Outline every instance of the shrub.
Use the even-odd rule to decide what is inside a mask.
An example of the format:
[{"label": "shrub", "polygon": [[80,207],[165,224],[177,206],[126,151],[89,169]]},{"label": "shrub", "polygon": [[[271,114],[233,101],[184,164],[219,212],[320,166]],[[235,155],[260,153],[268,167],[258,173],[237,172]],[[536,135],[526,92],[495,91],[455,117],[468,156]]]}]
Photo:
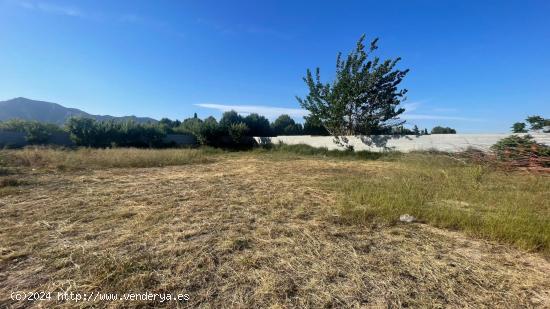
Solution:
[{"label": "shrub", "polygon": [[514,135],[498,140],[498,142],[490,148],[495,154],[498,160],[509,162],[517,166],[525,166],[534,164],[544,166],[550,166],[550,147],[546,145],[538,143],[529,135],[522,136]]}]

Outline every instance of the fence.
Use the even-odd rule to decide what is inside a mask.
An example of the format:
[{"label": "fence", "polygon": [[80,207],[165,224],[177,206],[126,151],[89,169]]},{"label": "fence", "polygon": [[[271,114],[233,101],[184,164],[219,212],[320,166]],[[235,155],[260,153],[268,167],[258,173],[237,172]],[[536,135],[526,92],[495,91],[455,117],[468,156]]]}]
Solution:
[{"label": "fence", "polygon": [[[377,152],[392,150],[403,152],[434,150],[448,152],[458,152],[466,150],[470,148],[486,151],[499,140],[511,135],[509,134],[434,134],[417,136],[412,135],[400,136],[383,135],[369,136],[346,136],[349,145],[353,146],[354,150],[359,151],[363,150]],[[276,137],[255,137],[257,144],[276,144],[281,143],[290,145],[303,144],[318,148],[323,147],[330,149],[343,149],[345,148],[335,143],[333,137],[329,136],[280,136]],[[537,133],[532,135],[537,142],[550,145],[550,133]]]}]

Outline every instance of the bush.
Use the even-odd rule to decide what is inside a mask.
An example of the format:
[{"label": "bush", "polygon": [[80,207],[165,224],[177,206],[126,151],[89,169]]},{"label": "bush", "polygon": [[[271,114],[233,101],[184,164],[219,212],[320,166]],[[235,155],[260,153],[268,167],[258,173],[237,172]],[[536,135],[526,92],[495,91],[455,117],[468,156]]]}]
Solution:
[{"label": "bush", "polygon": [[535,164],[546,167],[550,166],[550,147],[546,145],[538,143],[529,135],[522,136],[512,135],[505,138],[498,141],[498,142],[490,148],[495,154],[498,160],[509,162],[518,166],[525,166]]}]

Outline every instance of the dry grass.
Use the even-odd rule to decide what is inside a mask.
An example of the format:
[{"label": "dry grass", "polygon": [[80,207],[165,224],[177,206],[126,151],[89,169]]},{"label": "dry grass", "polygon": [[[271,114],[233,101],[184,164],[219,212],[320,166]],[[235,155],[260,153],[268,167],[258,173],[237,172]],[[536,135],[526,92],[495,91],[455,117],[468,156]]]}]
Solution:
[{"label": "dry grass", "polygon": [[[550,263],[541,256],[493,242],[471,238],[460,233],[437,229],[423,224],[386,224],[350,225],[335,206],[342,195],[325,185],[342,176],[364,178],[375,177],[384,171],[395,169],[395,163],[375,161],[346,161],[303,157],[291,160],[274,160],[270,155],[239,153],[216,156],[213,163],[164,167],[104,169],[50,173],[21,174],[28,182],[20,193],[3,196],[0,202],[0,307],[87,307],[91,305],[103,307],[151,307],[155,306],[204,307],[418,307],[550,307]],[[9,299],[10,290],[101,292],[158,292],[189,293],[190,302],[163,304],[145,301],[104,303],[13,302]]]},{"label": "dry grass", "polygon": [[191,149],[147,149],[125,148],[103,149],[81,148],[77,150],[67,150],[39,147],[29,147],[22,150],[4,150],[0,151],[0,165],[8,165],[22,167],[59,169],[62,170],[67,169],[72,170],[76,169],[97,168],[149,167],[154,167],[213,162],[216,154],[222,152],[211,148]]}]

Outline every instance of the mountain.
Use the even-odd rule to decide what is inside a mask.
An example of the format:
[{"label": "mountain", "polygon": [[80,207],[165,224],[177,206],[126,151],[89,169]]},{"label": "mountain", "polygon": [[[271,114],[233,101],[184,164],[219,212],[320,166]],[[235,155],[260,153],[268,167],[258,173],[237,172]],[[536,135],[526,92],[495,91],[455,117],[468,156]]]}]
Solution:
[{"label": "mountain", "polygon": [[132,120],[139,123],[154,122],[158,121],[152,118],[131,116],[118,117],[106,115],[94,115],[75,108],[68,108],[56,103],[32,100],[30,99],[20,97],[5,101],[0,101],[0,121],[12,119],[31,120],[57,124],[62,126],[69,117],[83,117],[95,119],[99,121],[112,120],[119,121]]}]

